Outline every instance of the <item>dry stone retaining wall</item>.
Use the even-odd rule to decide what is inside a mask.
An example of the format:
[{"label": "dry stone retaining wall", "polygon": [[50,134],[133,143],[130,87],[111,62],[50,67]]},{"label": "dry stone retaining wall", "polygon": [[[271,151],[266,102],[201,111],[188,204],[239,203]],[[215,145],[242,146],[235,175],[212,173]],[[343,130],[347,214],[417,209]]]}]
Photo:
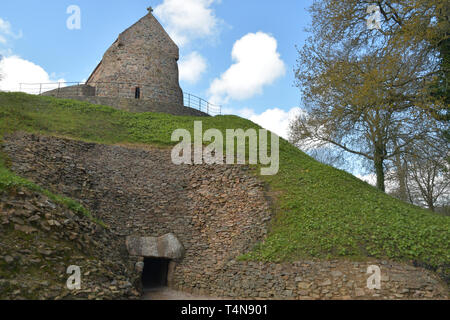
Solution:
[{"label": "dry stone retaining wall", "polygon": [[[177,284],[174,288],[190,293],[202,295],[207,294],[234,299],[246,298],[259,299],[298,299],[302,300],[327,299],[347,300],[352,299],[448,299],[448,289],[439,278],[425,270],[402,264],[385,261],[350,262],[346,261],[302,261],[281,264],[258,262],[241,262],[233,260],[228,262],[217,274],[205,273],[204,278],[198,279],[194,287],[191,282],[183,283],[182,275],[175,274]],[[379,265],[382,273],[381,290],[371,290],[367,288],[367,280],[369,276],[366,268],[371,265]]]},{"label": "dry stone retaining wall", "polygon": [[[250,171],[249,167],[241,166],[173,165],[170,159],[170,150],[149,148],[145,150],[119,146],[109,146],[17,133],[5,138],[3,149],[11,158],[14,171],[54,191],[77,199],[109,225],[113,234],[124,242],[126,237],[159,237],[172,232],[180,241],[186,250],[183,258],[175,260],[171,266],[169,283],[172,288],[197,294],[236,298],[321,299],[376,298],[448,298],[448,289],[434,274],[422,269],[386,261],[372,261],[361,263],[342,261],[304,261],[282,264],[237,261],[237,257],[248,251],[266,236],[272,215],[264,186]],[[380,265],[383,274],[382,291],[367,290],[367,266],[371,264]],[[132,257],[137,261],[144,259],[137,257]]]},{"label": "dry stone retaining wall", "polygon": [[[106,230],[83,215],[74,213],[62,205],[54,202],[45,195],[25,189],[18,189],[9,191],[0,191],[0,300],[43,299],[137,299],[140,293],[134,288],[140,285],[140,280],[134,269],[134,260],[128,257],[126,248],[121,240],[113,236]],[[68,290],[66,283],[69,276],[66,271],[70,265],[79,266],[81,273],[81,289],[74,291]]]}]

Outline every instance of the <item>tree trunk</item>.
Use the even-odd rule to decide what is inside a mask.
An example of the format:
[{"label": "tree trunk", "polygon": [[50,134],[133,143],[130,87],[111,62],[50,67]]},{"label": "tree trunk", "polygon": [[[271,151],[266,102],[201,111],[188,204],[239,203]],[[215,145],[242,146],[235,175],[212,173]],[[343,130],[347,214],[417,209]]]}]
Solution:
[{"label": "tree trunk", "polygon": [[404,201],[407,202],[408,200],[408,196],[406,184],[406,170],[404,165],[400,162],[400,165],[398,173],[399,191],[399,198]]},{"label": "tree trunk", "polygon": [[384,148],[376,144],[375,146],[374,159],[374,164],[377,180],[377,188],[382,191],[385,192],[385,185],[384,162]]},{"label": "tree trunk", "polygon": [[[403,165],[401,157],[399,152],[395,156],[395,165],[397,170],[396,174],[399,186],[398,193],[398,198],[406,202],[407,200],[408,202],[408,196],[406,184],[406,165]],[[398,142],[394,141],[394,146],[397,147],[397,143]]]},{"label": "tree trunk", "polygon": [[435,208],[433,198],[432,196],[430,200],[430,197],[427,197],[427,205],[430,211],[431,210],[433,212],[435,212]]},{"label": "tree trunk", "polygon": [[385,177],[384,173],[383,162],[384,162],[382,158],[379,158],[374,160],[375,169],[377,180],[377,188],[382,191],[385,192]]}]

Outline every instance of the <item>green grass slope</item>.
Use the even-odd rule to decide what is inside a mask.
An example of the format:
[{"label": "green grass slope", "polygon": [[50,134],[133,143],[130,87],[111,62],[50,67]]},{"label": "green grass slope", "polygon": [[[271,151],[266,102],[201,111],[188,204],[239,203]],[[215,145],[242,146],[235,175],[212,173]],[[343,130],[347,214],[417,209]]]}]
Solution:
[{"label": "green grass slope", "polygon": [[[349,258],[362,259],[366,257],[387,258],[402,261],[414,261],[447,272],[450,260],[449,239],[450,219],[399,201],[378,191],[373,187],[347,173],[319,163],[282,139],[280,143],[280,170],[277,175],[262,177],[277,197],[274,207],[276,213],[268,238],[243,258],[268,261],[288,261],[303,258]],[[212,118],[181,117],[155,113],[133,114],[108,107],[91,105],[87,103],[14,93],[0,93],[0,136],[17,130],[48,135],[64,136],[87,141],[110,144],[115,143],[134,143],[169,146],[174,144],[169,140],[174,129],[183,128],[193,131],[194,120],[203,120],[203,129],[216,128],[221,130],[238,128],[247,129],[260,127],[250,121],[234,116],[220,116]],[[5,175],[0,175],[0,179],[4,179]]]}]

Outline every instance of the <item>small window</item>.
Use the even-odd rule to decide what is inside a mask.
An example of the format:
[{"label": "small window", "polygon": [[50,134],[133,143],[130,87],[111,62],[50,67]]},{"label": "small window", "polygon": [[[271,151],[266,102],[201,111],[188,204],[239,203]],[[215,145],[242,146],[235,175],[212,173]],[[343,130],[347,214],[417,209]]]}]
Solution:
[{"label": "small window", "polygon": [[140,89],[141,88],[137,87],[135,89],[135,99],[140,99],[140,94],[141,96],[140,90]]}]

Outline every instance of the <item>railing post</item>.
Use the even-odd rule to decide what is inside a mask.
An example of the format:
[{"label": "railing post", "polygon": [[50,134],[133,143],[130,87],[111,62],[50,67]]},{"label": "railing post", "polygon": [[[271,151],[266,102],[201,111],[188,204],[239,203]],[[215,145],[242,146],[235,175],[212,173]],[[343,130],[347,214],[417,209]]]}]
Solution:
[{"label": "railing post", "polygon": [[40,83],[40,87],[39,94],[40,96],[42,92],[42,83]]},{"label": "railing post", "polygon": [[209,105],[210,105],[208,101],[207,103],[207,114],[209,114]]},{"label": "railing post", "polygon": [[59,97],[61,83],[59,81],[58,84],[58,88],[57,93],[57,97]]},{"label": "railing post", "polygon": [[20,83],[19,86],[19,92],[22,92],[22,83]]}]

